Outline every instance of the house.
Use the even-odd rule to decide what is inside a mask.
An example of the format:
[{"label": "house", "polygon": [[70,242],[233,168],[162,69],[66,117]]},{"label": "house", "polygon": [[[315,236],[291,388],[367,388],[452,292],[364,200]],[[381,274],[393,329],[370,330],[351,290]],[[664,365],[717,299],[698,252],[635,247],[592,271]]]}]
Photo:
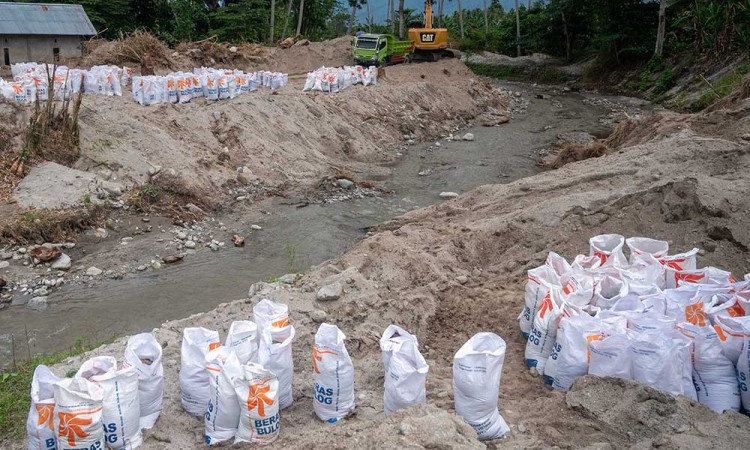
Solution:
[{"label": "house", "polygon": [[8,65],[20,62],[58,62],[62,59],[82,56],[83,42],[85,38],[95,35],[96,31],[81,5],[63,4],[13,3],[0,1],[0,65]]}]

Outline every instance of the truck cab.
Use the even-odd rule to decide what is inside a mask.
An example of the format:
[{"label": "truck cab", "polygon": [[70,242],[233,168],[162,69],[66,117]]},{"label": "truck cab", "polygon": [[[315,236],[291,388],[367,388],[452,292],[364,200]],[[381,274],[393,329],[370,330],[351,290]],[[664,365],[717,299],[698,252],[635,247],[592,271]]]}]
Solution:
[{"label": "truck cab", "polygon": [[409,41],[397,41],[394,36],[386,34],[367,34],[365,33],[355,37],[353,43],[353,56],[356,64],[366,66],[375,66],[391,64],[406,61],[412,49],[412,43]]}]

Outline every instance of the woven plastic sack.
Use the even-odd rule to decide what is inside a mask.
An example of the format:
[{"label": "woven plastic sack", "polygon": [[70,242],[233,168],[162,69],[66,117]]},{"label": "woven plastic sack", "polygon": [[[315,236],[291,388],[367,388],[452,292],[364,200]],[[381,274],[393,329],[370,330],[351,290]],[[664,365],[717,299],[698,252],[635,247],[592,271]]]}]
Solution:
[{"label": "woven plastic sack", "polygon": [[162,410],[164,383],[164,376],[162,360],[162,348],[151,333],[142,333],[129,338],[126,347],[124,356],[123,367],[134,367],[138,375],[139,398],[140,404],[140,427],[145,430],[153,427]]},{"label": "woven plastic sack", "polygon": [[57,438],[54,426],[55,405],[54,396],[54,385],[62,379],[51,372],[47,366],[40,365],[35,368],[31,386],[31,403],[27,422],[28,450],[53,450],[57,448]]},{"label": "woven plastic sack", "polygon": [[103,402],[104,391],[99,385],[84,378],[78,376],[71,378],[66,378],[54,384],[55,411],[54,418],[54,428],[57,433],[57,450],[105,449],[104,429],[102,420]]},{"label": "woven plastic sack", "polygon": [[426,394],[425,383],[429,367],[418,349],[418,343],[416,337],[397,326],[391,325],[385,330],[380,342],[385,371],[384,394],[384,409],[386,417],[397,410],[426,402]]},{"label": "woven plastic sack", "polygon": [[278,382],[278,405],[280,409],[285,409],[293,404],[293,392],[292,387],[294,368],[292,352],[292,342],[295,336],[295,328],[289,324],[284,328],[264,328],[260,342],[258,357],[258,362],[265,368],[271,371],[277,376]]},{"label": "woven plastic sack", "polygon": [[251,321],[233,321],[229,328],[226,340],[225,345],[233,350],[236,354],[240,364],[244,364],[248,362],[256,362],[257,358],[259,342],[258,344],[257,324]]},{"label": "woven plastic sack", "polygon": [[510,430],[507,424],[499,412],[498,401],[502,370],[506,349],[506,345],[503,339],[493,333],[483,332],[476,334],[463,345],[454,356],[453,365],[453,388],[456,414],[464,419],[476,432],[480,440],[496,439],[505,436]]},{"label": "woven plastic sack", "polygon": [[242,377],[242,367],[234,351],[226,346],[221,346],[207,353],[206,360],[206,367],[209,374],[209,401],[204,418],[205,430],[205,442],[210,446],[233,438],[237,432],[240,415],[240,408],[234,388],[235,380]]},{"label": "woven plastic sack", "polygon": [[219,335],[217,331],[199,328],[185,328],[183,332],[179,378],[183,407],[189,414],[202,417],[206,412],[209,399],[209,377],[205,361],[208,352],[220,346]]},{"label": "woven plastic sack", "polygon": [[354,377],[354,367],[345,345],[345,336],[337,326],[323,323],[320,326],[315,336],[315,341],[313,349],[313,367],[314,385],[313,410],[320,419],[327,422],[334,423],[352,413],[355,408]]},{"label": "woven plastic sack", "polygon": [[280,429],[279,384],[276,375],[259,364],[251,363],[242,366],[243,375],[234,381],[235,391],[240,408],[240,415],[239,426],[235,438],[235,443],[244,442],[249,442],[261,445],[267,445],[272,443],[278,438]]}]

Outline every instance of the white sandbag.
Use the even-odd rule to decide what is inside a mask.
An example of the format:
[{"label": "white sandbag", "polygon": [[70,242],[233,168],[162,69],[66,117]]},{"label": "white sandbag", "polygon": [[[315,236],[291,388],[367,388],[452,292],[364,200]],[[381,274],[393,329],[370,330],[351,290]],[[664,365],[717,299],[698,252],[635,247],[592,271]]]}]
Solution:
[{"label": "white sandbag", "polygon": [[53,450],[57,448],[57,436],[54,426],[55,407],[54,392],[54,384],[64,379],[57,376],[45,365],[40,365],[35,368],[32,380],[30,396],[31,402],[29,413],[27,420],[28,450]]},{"label": "white sandbag", "polygon": [[206,369],[205,359],[208,352],[220,346],[219,333],[216,331],[198,327],[196,328],[185,328],[183,332],[179,377],[182,399],[182,405],[186,412],[195,416],[204,416],[209,400],[209,375]]},{"label": "white sandbag", "polygon": [[228,331],[227,337],[225,342],[225,346],[231,348],[236,354],[240,364],[244,364],[248,362],[256,362],[258,351],[258,328],[256,322],[244,321],[233,321]]},{"label": "white sandbag", "polygon": [[105,449],[104,431],[102,419],[103,401],[104,390],[97,384],[80,377],[64,378],[54,385],[55,410],[54,419],[54,428],[57,432],[57,450]]},{"label": "white sandbag", "polygon": [[162,410],[164,383],[164,376],[162,360],[162,348],[151,333],[142,333],[130,337],[127,342],[124,355],[123,367],[134,367],[138,375],[139,398],[140,404],[140,428],[149,429],[153,427]]},{"label": "white sandbag", "polygon": [[673,255],[668,255],[658,259],[666,268],[670,268],[676,270],[694,270],[697,266],[696,256],[699,251],[697,247],[687,252]]},{"label": "white sandbag", "polygon": [[206,368],[209,374],[209,401],[204,418],[205,430],[205,443],[211,445],[231,439],[236,435],[240,418],[240,406],[234,388],[234,381],[243,377],[242,367],[235,352],[227,346],[221,346],[206,354]]},{"label": "white sandbag", "polygon": [[635,261],[635,262],[626,268],[617,268],[618,272],[619,278],[635,291],[640,292],[654,288],[663,289],[666,287],[666,269],[655,257],[649,254],[641,254]]},{"label": "white sandbag", "polygon": [[665,290],[666,302],[666,314],[675,319],[678,323],[682,322],[686,322],[703,327],[711,327],[710,320],[704,309],[704,305],[703,296],[694,291],[687,289],[682,290],[674,289]]},{"label": "white sandbag", "polygon": [[633,379],[632,366],[632,352],[630,346],[630,341],[626,333],[618,333],[605,337],[601,340],[594,340],[589,344],[590,356],[588,371],[589,375],[594,375],[602,377],[614,377],[626,379]]},{"label": "white sandbag", "polygon": [[263,331],[267,328],[274,329],[288,329],[289,322],[288,307],[286,304],[278,303],[265,298],[253,307],[253,316],[254,320],[257,325],[258,336],[262,336]]},{"label": "white sandbag", "polygon": [[561,278],[571,272],[571,268],[565,259],[553,252],[550,252],[543,266],[528,270],[527,275],[527,280],[524,297],[524,307],[518,319],[520,328],[524,339],[528,339],[528,336],[531,329],[534,315],[542,301],[547,294],[551,286],[555,285],[560,286]]},{"label": "white sandbag", "polygon": [[189,103],[192,99],[193,93],[192,79],[192,75],[183,75],[178,76],[176,80],[177,81],[178,101],[181,104]]},{"label": "white sandbag", "polygon": [[218,76],[217,78],[218,92],[218,96],[219,100],[228,99],[230,95],[229,77],[225,75],[223,76]]},{"label": "white sandbag", "polygon": [[669,246],[668,242],[644,237],[632,237],[625,240],[630,252],[630,263],[634,264],[638,259],[647,254],[652,256],[657,259],[662,258],[668,255]]},{"label": "white sandbag", "polygon": [[541,303],[536,312],[530,333],[526,344],[525,353],[525,359],[527,367],[536,369],[539,374],[543,374],[547,360],[554,346],[556,337],[558,322],[563,310],[564,303],[560,289],[556,287],[552,287]]},{"label": "white sandbag", "polygon": [[718,316],[713,327],[722,348],[722,352],[733,364],[737,365],[741,354],[744,341],[745,329],[750,329],[750,317],[743,317],[733,318]]},{"label": "white sandbag", "polygon": [[248,442],[264,445],[271,444],[278,438],[280,428],[279,383],[275,374],[271,371],[258,364],[249,363],[242,366],[243,372],[241,377],[235,380],[235,391],[240,408],[240,417],[239,426],[235,438],[235,443]]},{"label": "white sandbag", "polygon": [[265,368],[271,371],[277,376],[278,382],[278,389],[279,409],[285,409],[293,404],[293,395],[292,386],[294,367],[292,353],[292,342],[295,336],[295,328],[289,324],[284,328],[270,328],[264,327],[263,331],[261,335],[258,356],[258,362]]},{"label": "white sandbag", "polygon": [[743,329],[742,340],[743,342],[736,366],[737,378],[739,385],[741,401],[741,412],[742,412],[750,417],[750,324],[743,323]]},{"label": "white sandbag", "polygon": [[741,401],[738,380],[734,364],[723,354],[716,332],[711,328],[700,327],[690,324],[682,324],[678,326],[680,332],[693,339],[692,367],[693,371],[692,376],[698,400],[701,404],[705,405],[717,413],[721,413],[726,410],[739,411]]},{"label": "white sandbag", "polygon": [[742,299],[731,293],[725,294],[718,294],[710,296],[710,300],[704,302],[704,311],[708,316],[712,324],[716,321],[717,316],[734,318],[735,317],[743,317],[746,315],[746,311],[741,301]]},{"label": "white sandbag", "polygon": [[204,91],[204,95],[208,100],[215,101],[219,101],[219,83],[220,77],[211,74],[206,76],[204,85],[205,87]]},{"label": "white sandbag", "polygon": [[140,407],[137,371],[132,367],[127,367],[117,370],[116,358],[109,356],[98,356],[89,359],[83,363],[76,375],[78,377],[84,378],[95,383],[101,387],[103,392],[102,405],[102,420],[106,444],[113,449],[125,449],[130,450],[139,447],[143,441],[140,425]]},{"label": "white sandbag", "polygon": [[355,408],[354,381],[354,368],[350,357],[345,346],[345,336],[337,326],[323,323],[319,328],[315,336],[315,341],[313,349],[313,366],[314,386],[313,409],[316,415],[322,420],[330,423],[334,423],[344,418],[353,412]]},{"label": "white sandbag", "polygon": [[454,356],[453,365],[453,389],[456,414],[464,419],[477,433],[477,437],[481,440],[501,438],[511,430],[499,412],[498,401],[502,370],[506,349],[506,342],[494,333],[481,332],[476,334],[465,343]]},{"label": "white sandbag", "polygon": [[667,316],[655,311],[643,311],[641,312],[635,312],[627,314],[628,320],[628,328],[638,333],[653,332],[665,332],[675,328],[676,322],[674,318]]},{"label": "white sandbag", "polygon": [[623,252],[623,248],[625,241],[623,236],[616,234],[604,234],[590,238],[590,255],[600,257],[602,267],[613,266],[624,266],[628,263]]},{"label": "white sandbag", "polygon": [[632,333],[631,340],[631,349],[633,356],[633,379],[674,395],[684,395],[694,400],[698,399],[692,382],[691,341],[686,337],[675,331],[674,333],[651,332],[645,333]]},{"label": "white sandbag", "polygon": [[178,102],[178,94],[177,81],[174,76],[169,75],[166,77],[166,82],[167,102],[174,104]]},{"label": "white sandbag", "polygon": [[556,337],[556,342],[551,353],[544,370],[544,379],[546,384],[563,391],[569,390],[576,378],[583,376],[588,373],[589,357],[589,342],[602,339],[602,325],[600,320],[584,314],[569,318],[565,317],[561,319],[559,328]]},{"label": "white sandbag", "polygon": [[601,265],[601,260],[599,257],[580,254],[575,257],[573,263],[570,265],[574,268],[584,270],[593,270],[599,268]]},{"label": "white sandbag", "polygon": [[677,288],[685,283],[694,284],[730,284],[735,282],[731,273],[714,267],[709,266],[700,269],[686,270],[678,270],[668,267],[666,270],[666,288]]},{"label": "white sandbag", "polygon": [[384,407],[385,415],[389,415],[397,410],[421,403],[426,401],[425,383],[429,367],[418,349],[418,343],[416,337],[399,327],[391,324],[384,332],[380,340],[380,344],[385,371],[384,394]]},{"label": "white sandbag", "polygon": [[603,309],[610,309],[622,298],[628,294],[628,287],[624,282],[611,276],[607,275],[597,283],[594,289],[592,304]]}]

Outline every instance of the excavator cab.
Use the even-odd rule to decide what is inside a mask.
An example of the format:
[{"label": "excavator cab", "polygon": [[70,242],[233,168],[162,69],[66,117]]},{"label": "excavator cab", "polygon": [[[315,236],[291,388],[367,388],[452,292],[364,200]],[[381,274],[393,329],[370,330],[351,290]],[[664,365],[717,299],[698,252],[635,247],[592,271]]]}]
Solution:
[{"label": "excavator cab", "polygon": [[445,28],[433,28],[432,4],[431,0],[425,0],[424,23],[424,27],[410,27],[408,30],[408,38],[414,43],[415,49],[413,57],[417,59],[432,61],[436,61],[443,57],[455,57],[454,51],[448,48],[448,30]]}]

